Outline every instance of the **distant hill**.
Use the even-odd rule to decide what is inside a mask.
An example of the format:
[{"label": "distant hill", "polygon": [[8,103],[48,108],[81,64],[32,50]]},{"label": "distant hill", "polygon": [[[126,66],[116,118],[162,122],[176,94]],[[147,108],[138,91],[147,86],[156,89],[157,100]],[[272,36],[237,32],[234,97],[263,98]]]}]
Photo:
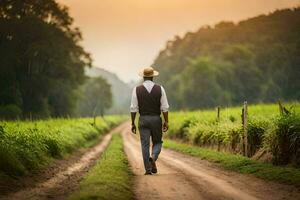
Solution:
[{"label": "distant hill", "polygon": [[112,86],[113,100],[113,104],[112,108],[107,112],[113,114],[118,113],[116,114],[123,113],[128,113],[129,111],[130,100],[131,94],[131,87],[123,81],[115,74],[104,69],[96,67],[91,67],[93,68],[86,68],[85,72],[87,76],[92,77],[96,77],[100,76],[106,79],[111,86]]},{"label": "distant hill", "polygon": [[274,102],[280,99],[286,101],[300,100],[300,7],[290,9],[278,10],[266,15],[262,15],[235,23],[226,21],[221,22],[212,27],[210,26],[204,26],[195,32],[188,32],[182,37],[176,37],[172,40],[168,41],[165,48],[159,54],[152,65],[161,72],[158,81],[164,85],[169,97],[171,107],[177,109],[195,109],[219,106],[239,105],[246,100],[250,103],[269,102]]}]

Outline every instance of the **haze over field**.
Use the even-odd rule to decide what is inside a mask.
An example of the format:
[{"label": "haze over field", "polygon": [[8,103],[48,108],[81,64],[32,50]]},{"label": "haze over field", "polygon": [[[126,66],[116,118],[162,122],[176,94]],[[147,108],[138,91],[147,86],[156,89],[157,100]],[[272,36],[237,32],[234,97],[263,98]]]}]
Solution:
[{"label": "haze over field", "polygon": [[70,14],[75,18],[75,23],[82,30],[84,39],[83,44],[86,49],[92,54],[95,66],[104,68],[115,73],[124,80],[127,81],[138,78],[136,73],[144,66],[151,65],[158,53],[165,45],[166,41],[171,39],[176,35],[182,35],[188,31],[194,31],[198,30],[200,26],[208,24],[212,25],[220,21],[229,20],[237,22],[237,21],[261,14],[266,14],[277,9],[296,6],[300,4],[300,0],[255,0],[251,1],[237,0],[213,0],[209,1],[201,0],[100,0],[58,0],[70,8]]}]

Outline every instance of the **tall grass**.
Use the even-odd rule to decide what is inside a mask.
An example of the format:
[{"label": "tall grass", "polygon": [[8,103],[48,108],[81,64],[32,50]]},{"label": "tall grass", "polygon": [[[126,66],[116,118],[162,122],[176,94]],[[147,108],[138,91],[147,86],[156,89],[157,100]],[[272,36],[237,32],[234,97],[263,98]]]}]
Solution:
[{"label": "tall grass", "polygon": [[[291,163],[299,166],[300,147],[299,143],[300,103],[292,103],[285,106],[292,112],[287,115],[280,115],[278,105],[274,104],[266,105],[265,104],[249,106],[248,132],[248,148],[249,156],[253,156],[261,149],[270,152],[273,156],[273,164],[284,164]],[[241,107],[235,107],[233,108],[225,108],[221,109],[221,115],[219,120],[217,120],[217,112],[214,110],[209,110],[186,112],[176,112],[170,114],[170,119],[171,125],[167,137],[174,139],[179,139],[185,142],[204,147],[235,153],[242,153],[243,149],[243,129],[241,117]]]},{"label": "tall grass", "polygon": [[110,128],[124,120],[124,117],[116,116],[112,117],[108,117],[105,119],[97,119],[96,127],[91,125],[92,119],[85,118],[79,119],[53,119],[42,121],[22,121],[8,122],[4,121],[0,122],[0,172],[10,176],[15,176],[22,175],[40,168],[55,158],[59,158],[89,144]]},{"label": "tall grass", "polygon": [[295,113],[287,114],[283,115],[277,118],[272,125],[267,131],[264,142],[266,147],[272,152],[273,156],[273,163],[281,165],[282,164],[286,164],[291,163],[297,166],[300,166],[300,113]]}]

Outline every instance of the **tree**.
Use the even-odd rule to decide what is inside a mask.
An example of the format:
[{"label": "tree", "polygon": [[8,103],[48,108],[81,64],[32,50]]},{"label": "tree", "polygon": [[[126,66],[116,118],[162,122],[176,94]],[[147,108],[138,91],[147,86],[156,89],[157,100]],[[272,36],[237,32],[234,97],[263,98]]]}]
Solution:
[{"label": "tree", "polygon": [[80,99],[79,106],[79,111],[81,116],[93,116],[95,120],[97,115],[101,115],[103,118],[105,110],[109,109],[112,105],[112,96],[111,87],[104,78],[100,77],[96,77],[98,78],[92,78],[81,88],[82,94],[81,101]]},{"label": "tree", "polygon": [[223,88],[233,93],[233,103],[237,104],[243,100],[247,100],[251,102],[256,102],[261,96],[262,84],[263,80],[261,71],[255,64],[255,56],[253,52],[245,45],[237,44],[227,45],[224,50],[222,56],[224,60],[231,63],[233,67],[233,73],[231,79],[235,81],[227,88]]},{"label": "tree", "polygon": [[[35,1],[33,0],[1,0],[0,5],[0,61],[1,65],[0,70],[0,106],[13,104],[22,109],[24,118],[30,116],[36,117],[63,116],[71,114],[76,97],[74,92],[79,85],[83,83],[84,79],[84,67],[92,64],[89,54],[78,43],[83,39],[78,28],[73,28],[73,19],[69,16],[67,8],[59,4],[54,0]],[[63,108],[67,108],[58,112],[58,105],[64,102]],[[56,87],[63,85],[68,90],[60,90]],[[52,98],[57,95],[62,98]],[[64,97],[64,101],[60,100]]]},{"label": "tree", "polygon": [[194,60],[192,60],[190,65],[182,72],[181,81],[182,81],[181,88],[183,96],[183,102],[184,107],[188,107],[194,109],[201,107],[211,107],[215,106],[219,103],[220,93],[222,92],[220,87],[217,83],[217,78],[216,74],[217,70],[216,66],[209,57],[199,57]]}]

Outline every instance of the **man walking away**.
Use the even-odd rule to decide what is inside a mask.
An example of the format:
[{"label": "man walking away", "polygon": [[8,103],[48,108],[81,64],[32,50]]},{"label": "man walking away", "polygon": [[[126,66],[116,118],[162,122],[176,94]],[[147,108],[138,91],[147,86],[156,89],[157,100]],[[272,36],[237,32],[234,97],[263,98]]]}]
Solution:
[{"label": "man walking away", "polygon": [[[156,161],[161,151],[162,145],[162,131],[165,132],[169,129],[168,122],[168,109],[169,107],[167,99],[166,93],[163,87],[158,85],[153,82],[153,77],[160,74],[151,67],[147,67],[138,74],[144,78],[143,84],[134,88],[133,90],[130,109],[131,113],[132,126],[131,131],[136,134],[135,118],[138,111],[140,115],[138,125],[140,136],[142,151],[144,165],[145,171],[145,175],[150,175],[153,173],[157,173]],[[149,149],[150,147],[150,137],[152,141],[152,157],[150,157]],[[163,114],[164,119],[164,123],[162,126],[161,111]]]}]

